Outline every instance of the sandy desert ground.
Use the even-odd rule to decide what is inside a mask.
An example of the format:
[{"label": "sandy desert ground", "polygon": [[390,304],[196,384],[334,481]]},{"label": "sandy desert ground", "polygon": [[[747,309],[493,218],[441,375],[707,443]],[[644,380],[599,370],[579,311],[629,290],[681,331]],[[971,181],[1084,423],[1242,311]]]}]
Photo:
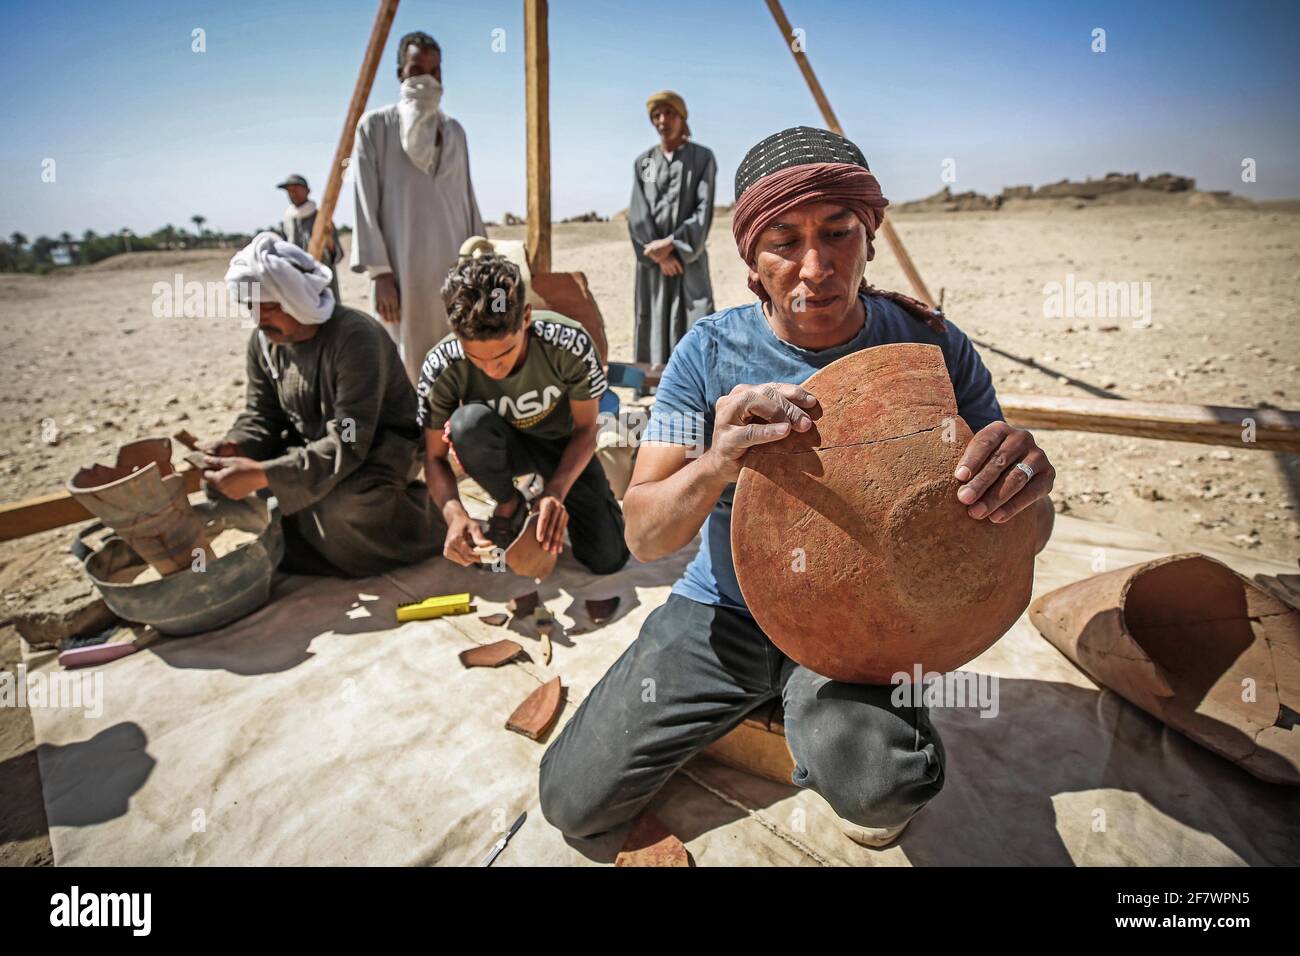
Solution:
[{"label": "sandy desert ground", "polygon": [[[899,214],[895,223],[933,291],[943,288],[948,315],[976,341],[1001,393],[1077,395],[1245,406],[1300,407],[1300,218],[1293,204],[1238,209],[1183,200],[1142,204],[1115,203],[1079,209],[1071,202],[1031,201],[993,212]],[[230,250],[128,255],[46,277],[0,275],[0,333],[5,344],[0,393],[0,500],[13,501],[58,490],[78,466],[110,458],[121,441],[187,429],[202,438],[219,436],[243,401],[245,330],[236,319],[154,318],[151,307],[155,282],[221,280]],[[1235,548],[1291,562],[1300,550],[1300,456],[1079,433],[1041,431],[1037,437],[1057,465],[1057,509],[1159,532],[1180,545]],[[555,269],[585,271],[606,320],[612,358],[631,358],[632,259],[623,222],[560,225],[555,232]],[[0,721],[0,803],[15,810],[0,827],[0,863],[50,863],[29,719]],[[1136,329],[1130,317],[1044,318],[1044,285],[1074,281],[1151,283],[1151,327]],[[25,572],[35,553],[66,548],[66,529],[0,545],[0,618],[42,585]],[[716,303],[721,308],[752,300],[730,234],[730,221],[717,220],[709,244]],[[907,289],[890,251],[882,247],[867,274],[879,288]],[[0,625],[0,668],[12,670],[19,658],[14,628]],[[365,307],[365,279],[348,272],[341,283],[345,303]],[[42,422],[58,427],[57,444],[43,441]],[[493,230],[493,236],[523,238],[518,227]]]}]

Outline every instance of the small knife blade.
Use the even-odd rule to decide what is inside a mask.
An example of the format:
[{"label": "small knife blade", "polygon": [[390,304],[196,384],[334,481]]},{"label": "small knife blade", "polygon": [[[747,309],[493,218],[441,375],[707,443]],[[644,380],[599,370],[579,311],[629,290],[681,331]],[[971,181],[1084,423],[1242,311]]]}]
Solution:
[{"label": "small knife blade", "polygon": [[525,810],[516,819],[508,830],[492,847],[480,866],[489,867],[504,849],[511,838],[525,822],[527,815]]}]

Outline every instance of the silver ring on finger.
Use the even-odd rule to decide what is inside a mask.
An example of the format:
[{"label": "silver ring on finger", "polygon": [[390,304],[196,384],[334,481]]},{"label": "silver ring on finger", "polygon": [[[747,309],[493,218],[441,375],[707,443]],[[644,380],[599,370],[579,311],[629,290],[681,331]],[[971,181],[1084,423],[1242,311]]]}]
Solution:
[{"label": "silver ring on finger", "polygon": [[1035,472],[1033,468],[1025,462],[1022,461],[1015,464],[1014,468],[1024,473],[1027,482],[1033,479]]}]

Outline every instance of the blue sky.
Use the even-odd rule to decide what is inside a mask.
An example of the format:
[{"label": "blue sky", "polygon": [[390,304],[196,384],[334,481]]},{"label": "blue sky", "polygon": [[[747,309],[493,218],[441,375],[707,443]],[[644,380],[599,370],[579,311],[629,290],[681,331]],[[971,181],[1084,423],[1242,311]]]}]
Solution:
[{"label": "blue sky", "polygon": [[[842,2],[785,0],[787,15],[806,35],[808,53],[847,133],[861,145],[891,200],[904,201],[937,191],[944,159],[956,160],[955,190],[997,191],[1005,185],[1104,175],[1106,171],[1174,172],[1196,176],[1202,188],[1229,189],[1256,198],[1300,196],[1300,67],[1295,56],[1300,4],[1180,2]],[[321,190],[375,10],[371,0],[233,0],[221,3],[149,0],[0,2],[0,235],[158,228],[203,213],[211,229],[248,230],[277,220],[285,202],[274,182],[299,171]],[[552,0],[550,17],[553,205],[556,218],[593,209],[607,215],[627,206],[633,156],[655,140],[642,106],[648,92],[676,88],[688,102],[694,136],[719,157],[719,200],[730,201],[735,167],[750,144],[789,124],[821,125],[820,116],[762,0],[660,0],[650,3]],[[372,108],[396,99],[395,46],[402,32],[424,28],[444,49],[444,108],[467,128],[475,187],[486,219],[525,210],[522,4],[517,0],[403,0],[369,101]],[[1239,179],[1244,157],[1257,160],[1257,183]],[[1106,29],[1106,53],[1091,52],[1091,31]],[[191,52],[193,29],[206,30],[206,53]],[[350,187],[339,207],[338,222],[352,222]],[[45,158],[56,160],[56,182],[40,180]],[[492,52],[492,35],[504,29],[506,51]]]}]

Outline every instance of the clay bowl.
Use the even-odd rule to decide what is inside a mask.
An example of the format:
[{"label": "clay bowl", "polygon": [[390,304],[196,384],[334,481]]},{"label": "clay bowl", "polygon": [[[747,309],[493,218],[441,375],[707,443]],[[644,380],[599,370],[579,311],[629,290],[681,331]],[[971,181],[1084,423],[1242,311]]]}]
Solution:
[{"label": "clay bowl", "polygon": [[742,595],[760,627],[785,655],[825,677],[855,683],[888,684],[896,673],[947,672],[977,657],[1011,627],[1030,601],[1037,526],[1029,511],[1001,525],[971,518],[957,498],[953,472],[972,432],[960,416],[939,347],[896,343],[848,355],[814,374],[802,385],[822,403],[813,429],[749,451],[737,485],[731,527],[733,558]]}]

